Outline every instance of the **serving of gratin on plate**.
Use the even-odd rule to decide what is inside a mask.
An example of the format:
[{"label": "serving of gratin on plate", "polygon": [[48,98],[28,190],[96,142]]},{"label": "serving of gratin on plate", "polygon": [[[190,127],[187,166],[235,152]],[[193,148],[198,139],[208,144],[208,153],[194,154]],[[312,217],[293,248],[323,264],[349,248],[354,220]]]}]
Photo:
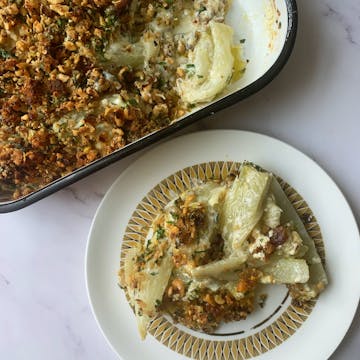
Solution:
[{"label": "serving of gratin on plate", "polygon": [[[308,307],[326,287],[328,280],[314,241],[309,235],[302,221],[275,176],[250,163],[245,162],[240,167],[224,164],[215,164],[219,174],[214,178],[214,169],[211,178],[203,180],[192,178],[190,186],[163,206],[152,222],[147,234],[136,242],[123,241],[122,265],[119,274],[120,284],[124,289],[135,314],[140,334],[144,339],[152,321],[161,315],[168,316],[174,324],[179,323],[190,329],[213,334],[222,322],[241,321],[266,301],[266,287],[260,285],[286,284],[293,302],[299,308]],[[183,170],[179,176],[183,179],[190,170]],[[229,172],[228,168],[237,170]],[[153,190],[152,197],[157,192]]]},{"label": "serving of gratin on plate", "polygon": [[[254,358],[287,360],[290,352],[294,359],[313,358],[329,358],[341,341],[349,327],[358,305],[359,287],[348,282],[349,272],[357,270],[359,233],[349,205],[330,177],[312,160],[289,145],[264,135],[242,131],[218,130],[189,134],[159,145],[139,158],[124,171],[105,196],[94,218],[89,235],[86,258],[86,281],[90,303],[99,326],[111,346],[123,359],[221,359],[225,360]],[[326,320],[337,326],[324,327]]]}]

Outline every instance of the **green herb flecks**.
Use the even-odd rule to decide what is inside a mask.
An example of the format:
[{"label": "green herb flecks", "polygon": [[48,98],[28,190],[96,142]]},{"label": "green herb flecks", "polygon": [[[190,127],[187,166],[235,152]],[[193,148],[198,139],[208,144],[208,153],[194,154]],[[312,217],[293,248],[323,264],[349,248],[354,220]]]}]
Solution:
[{"label": "green herb flecks", "polygon": [[170,214],[174,220],[178,220],[179,216],[178,214],[174,212],[170,212]]},{"label": "green herb flecks", "polygon": [[168,7],[172,5],[173,5],[174,1],[175,0],[165,0],[165,2],[167,6]]},{"label": "green herb flecks", "polygon": [[165,87],[166,83],[166,81],[161,77],[159,77],[157,81],[157,84],[159,89],[163,89]]},{"label": "green herb flecks", "polygon": [[106,60],[104,56],[104,52],[107,45],[107,40],[104,38],[101,39],[96,37],[93,37],[91,40],[91,45],[97,55],[100,59],[102,61],[106,61]]},{"label": "green herb flecks", "polygon": [[196,254],[198,254],[205,253],[209,250],[198,250],[193,252]]},{"label": "green herb flecks", "polygon": [[4,60],[8,59],[9,58],[13,56],[9,53],[9,52],[2,48],[0,48],[0,58]]},{"label": "green herb flecks", "polygon": [[189,300],[193,300],[197,299],[200,295],[200,290],[197,288],[193,290],[189,295]]},{"label": "green herb flecks", "polygon": [[116,10],[112,5],[105,10],[105,20],[104,29],[107,33],[108,32],[114,29],[114,28],[117,24],[118,19],[118,15],[116,14]]},{"label": "green herb flecks", "polygon": [[203,5],[202,5],[199,10],[198,13],[198,14],[202,13],[202,12],[207,10],[207,8]]},{"label": "green herb flecks", "polygon": [[128,104],[132,106],[137,107],[138,106],[138,102],[133,98],[131,98],[130,100],[129,98]]},{"label": "green herb flecks", "polygon": [[185,65],[185,69],[184,69],[188,76],[189,77],[191,77],[195,75],[195,65],[190,63]]},{"label": "green herb flecks", "polygon": [[150,247],[151,243],[151,239],[149,239],[146,244],[146,249],[148,249]]},{"label": "green herb flecks", "polygon": [[60,29],[63,30],[65,27],[68,21],[68,19],[61,17],[59,17],[56,21],[57,24]]},{"label": "green herb flecks", "polygon": [[162,239],[160,238],[164,238],[165,234],[165,229],[161,227],[159,227],[156,231],[156,236],[157,240]]}]

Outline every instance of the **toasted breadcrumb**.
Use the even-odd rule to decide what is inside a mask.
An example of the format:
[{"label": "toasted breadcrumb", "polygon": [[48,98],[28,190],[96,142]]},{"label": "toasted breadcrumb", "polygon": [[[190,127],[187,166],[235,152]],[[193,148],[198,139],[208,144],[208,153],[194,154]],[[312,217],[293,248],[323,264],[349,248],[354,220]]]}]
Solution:
[{"label": "toasted breadcrumb", "polygon": [[[186,57],[187,50],[182,38],[168,38],[167,33],[149,29],[146,26],[156,18],[158,25],[173,27],[177,25],[177,15],[190,3],[185,1],[79,0],[0,0],[0,190],[10,198],[17,199],[95,160],[105,156],[154,131],[168,125],[188,111],[179,101],[179,97],[174,87],[178,65],[174,58],[177,51]],[[106,53],[118,34],[137,39],[145,34],[154,45],[158,62],[149,57],[145,67],[139,68],[132,65],[117,63],[108,59]],[[223,21],[226,1],[219,1],[223,5],[215,11],[218,21]],[[199,21],[207,22],[215,14],[203,12]],[[135,51],[131,42],[127,47],[130,54]],[[194,9],[201,8],[201,1],[195,1]],[[166,10],[165,16],[158,16]]]}]

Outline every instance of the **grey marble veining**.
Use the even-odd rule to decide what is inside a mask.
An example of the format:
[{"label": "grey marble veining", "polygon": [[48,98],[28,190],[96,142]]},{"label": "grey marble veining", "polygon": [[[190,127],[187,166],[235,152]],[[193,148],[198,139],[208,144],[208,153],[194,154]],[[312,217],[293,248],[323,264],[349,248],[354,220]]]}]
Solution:
[{"label": "grey marble veining", "polygon": [[356,4],[350,7],[350,9],[345,9],[345,13],[341,2],[330,2],[325,4],[326,9],[323,13],[323,16],[327,17],[330,19],[334,20],[337,24],[341,26],[346,34],[346,38],[348,42],[352,45],[359,46],[360,42],[360,34],[358,30],[360,21],[360,17],[359,15],[360,11],[360,7]]}]

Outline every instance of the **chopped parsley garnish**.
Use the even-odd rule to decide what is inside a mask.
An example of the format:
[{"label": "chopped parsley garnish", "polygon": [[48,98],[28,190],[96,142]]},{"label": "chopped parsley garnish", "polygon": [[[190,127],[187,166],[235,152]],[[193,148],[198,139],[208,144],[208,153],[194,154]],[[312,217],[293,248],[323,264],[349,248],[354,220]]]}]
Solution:
[{"label": "chopped parsley garnish", "polygon": [[105,23],[104,28],[107,32],[108,31],[112,30],[118,19],[118,17],[115,11],[115,8],[111,6],[105,10]]},{"label": "chopped parsley garnish", "polygon": [[133,106],[135,107],[138,106],[138,102],[133,98],[129,99],[128,103]]},{"label": "chopped parsley garnish", "polygon": [[161,227],[159,227],[156,231],[156,237],[158,240],[162,238],[164,238],[165,234],[165,229]]},{"label": "chopped parsley garnish", "polygon": [[59,17],[56,21],[57,25],[62,29],[64,28],[67,23],[68,20],[65,18]]},{"label": "chopped parsley garnish", "polygon": [[240,42],[242,44],[244,44],[246,41],[245,37],[244,39],[241,39]]},{"label": "chopped parsley garnish", "polygon": [[158,87],[160,89],[162,89],[166,84],[166,82],[163,78],[159,77],[157,81]]},{"label": "chopped parsley garnish", "polygon": [[200,293],[200,290],[197,288],[193,290],[189,295],[189,300],[194,300],[199,297]]},{"label": "chopped parsley garnish", "polygon": [[153,254],[154,250],[149,248],[146,248],[145,251],[144,255],[146,258],[147,259]]},{"label": "chopped parsley garnish", "polygon": [[11,56],[11,54],[7,51],[4,49],[0,48],[0,58],[5,60],[6,59],[10,58]]},{"label": "chopped parsley garnish", "polygon": [[108,27],[110,27],[114,26],[114,25],[116,22],[117,18],[115,14],[112,14],[107,17],[106,18],[106,23]]},{"label": "chopped parsley garnish", "polygon": [[198,250],[193,252],[196,254],[198,254],[207,252],[209,250]]},{"label": "chopped parsley garnish", "polygon": [[178,214],[174,212],[170,212],[171,215],[173,219],[177,220],[179,217],[179,215]]},{"label": "chopped parsley garnish", "polygon": [[202,5],[199,10],[198,13],[200,14],[202,12],[207,10],[207,8],[203,5]]},{"label": "chopped parsley garnish", "polygon": [[99,57],[103,60],[104,60],[104,50],[106,46],[106,42],[105,39],[101,39],[94,37],[91,40],[91,45]]},{"label": "chopped parsley garnish", "polygon": [[185,69],[184,69],[186,73],[187,73],[189,77],[191,77],[195,75],[195,65],[190,63],[185,65]]}]

